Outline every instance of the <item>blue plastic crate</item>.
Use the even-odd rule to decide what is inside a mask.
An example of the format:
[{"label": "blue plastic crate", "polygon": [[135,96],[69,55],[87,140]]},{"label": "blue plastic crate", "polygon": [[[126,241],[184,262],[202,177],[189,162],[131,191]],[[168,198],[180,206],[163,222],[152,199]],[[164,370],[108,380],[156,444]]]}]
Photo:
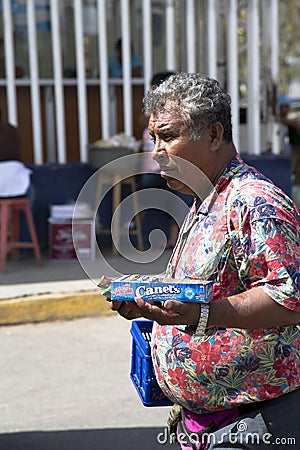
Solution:
[{"label": "blue plastic crate", "polygon": [[132,347],[131,366],[130,377],[139,395],[144,406],[169,406],[173,404],[164,394],[158,385],[152,364],[150,343],[153,321],[145,320],[134,320],[130,331],[132,335]]}]

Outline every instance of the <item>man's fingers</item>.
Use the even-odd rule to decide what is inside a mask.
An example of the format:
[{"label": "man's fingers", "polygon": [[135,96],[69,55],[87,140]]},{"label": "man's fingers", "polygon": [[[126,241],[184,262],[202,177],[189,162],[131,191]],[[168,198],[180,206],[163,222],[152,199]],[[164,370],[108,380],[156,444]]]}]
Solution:
[{"label": "man's fingers", "polygon": [[144,301],[140,298],[136,298],[135,302],[142,316],[155,321],[162,325],[180,325],[184,324],[195,325],[198,321],[200,310],[200,304],[196,303],[186,302],[187,303],[176,301],[166,301],[163,306],[158,307],[155,303],[153,304]]},{"label": "man's fingers", "polygon": [[164,308],[170,312],[171,313],[177,313],[181,315],[185,315],[189,313],[191,309],[192,308],[193,308],[192,304],[194,303],[190,302],[183,302],[171,300],[167,300],[164,304]]},{"label": "man's fingers", "polygon": [[111,308],[113,311],[117,311],[121,316],[129,320],[131,320],[140,317],[141,315],[137,306],[134,302],[130,301],[126,302],[127,301],[112,301],[111,304]]},{"label": "man's fingers", "polygon": [[160,324],[180,324],[181,320],[181,316],[176,312],[172,312],[167,310],[162,306],[157,306],[155,303],[151,304],[142,300],[141,298],[135,298],[135,302],[142,316],[148,319],[154,320]]},{"label": "man's fingers", "polygon": [[113,311],[119,311],[119,310],[122,305],[123,304],[126,302],[122,301],[111,301],[111,305],[110,306]]},{"label": "man's fingers", "polygon": [[118,312],[121,316],[129,320],[135,319],[141,317],[141,316],[147,319],[155,321],[161,325],[180,325],[184,324],[195,325],[198,321],[200,309],[200,305],[196,303],[187,303],[169,300],[162,304],[157,305],[155,302],[146,302],[140,298],[136,298],[135,301],[111,301],[111,309]]}]

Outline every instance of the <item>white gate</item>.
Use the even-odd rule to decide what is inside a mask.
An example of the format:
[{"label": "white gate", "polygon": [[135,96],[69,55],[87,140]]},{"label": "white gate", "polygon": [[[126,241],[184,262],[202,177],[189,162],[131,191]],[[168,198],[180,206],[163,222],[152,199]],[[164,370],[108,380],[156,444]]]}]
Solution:
[{"label": "white gate", "polygon": [[[82,163],[88,160],[87,146],[90,140],[88,124],[90,120],[87,103],[87,86],[99,87],[100,109],[99,137],[106,139],[115,131],[114,89],[117,85],[122,91],[124,132],[133,135],[133,109],[132,86],[140,85],[147,91],[153,73],[166,70],[183,71],[199,71],[219,79],[228,89],[232,96],[233,127],[235,144],[241,151],[258,154],[270,148],[273,153],[280,153],[279,128],[276,105],[278,76],[278,0],[1,0],[0,36],[3,47],[0,78],[0,87],[5,89],[9,122],[18,124],[17,88],[26,86],[30,92],[32,131],[33,161],[37,164],[55,160],[60,163],[67,162],[66,139],[67,126],[65,88],[74,85],[77,95],[77,110],[79,153]],[[114,79],[109,73],[108,62],[118,38],[121,38],[122,76]],[[132,76],[132,46],[141,59],[141,76]],[[41,110],[41,87],[45,90],[45,116],[46,126],[43,126]],[[241,125],[239,120],[241,104],[247,109],[247,125]],[[22,64],[21,78],[15,67]]]}]

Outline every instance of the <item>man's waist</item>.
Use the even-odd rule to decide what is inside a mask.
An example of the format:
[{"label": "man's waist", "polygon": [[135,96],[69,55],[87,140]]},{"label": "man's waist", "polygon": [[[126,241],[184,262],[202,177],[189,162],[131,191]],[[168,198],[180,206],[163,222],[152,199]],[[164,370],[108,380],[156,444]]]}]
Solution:
[{"label": "man's waist", "polygon": [[238,407],[239,416],[243,416],[262,409],[265,407],[270,407],[274,405],[287,400],[292,396],[299,395],[300,393],[300,388],[291,391],[283,394],[275,398],[270,399],[261,401],[242,404]]}]

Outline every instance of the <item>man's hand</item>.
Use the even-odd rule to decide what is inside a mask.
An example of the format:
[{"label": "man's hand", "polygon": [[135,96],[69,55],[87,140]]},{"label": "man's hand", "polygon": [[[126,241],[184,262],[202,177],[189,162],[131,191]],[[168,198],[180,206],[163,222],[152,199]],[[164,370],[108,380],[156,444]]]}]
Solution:
[{"label": "man's hand", "polygon": [[106,299],[111,302],[110,306],[113,311],[117,311],[120,315],[128,320],[136,319],[141,317],[142,316],[138,309],[138,307],[134,301],[121,301]]},{"label": "man's hand", "polygon": [[122,316],[129,320],[135,319],[141,317],[155,321],[161,325],[190,325],[194,326],[198,324],[200,312],[200,303],[174,301],[170,300],[165,302],[163,306],[158,306],[154,303],[146,302],[140,298],[136,298],[135,301],[111,301],[111,308],[116,311]]}]

